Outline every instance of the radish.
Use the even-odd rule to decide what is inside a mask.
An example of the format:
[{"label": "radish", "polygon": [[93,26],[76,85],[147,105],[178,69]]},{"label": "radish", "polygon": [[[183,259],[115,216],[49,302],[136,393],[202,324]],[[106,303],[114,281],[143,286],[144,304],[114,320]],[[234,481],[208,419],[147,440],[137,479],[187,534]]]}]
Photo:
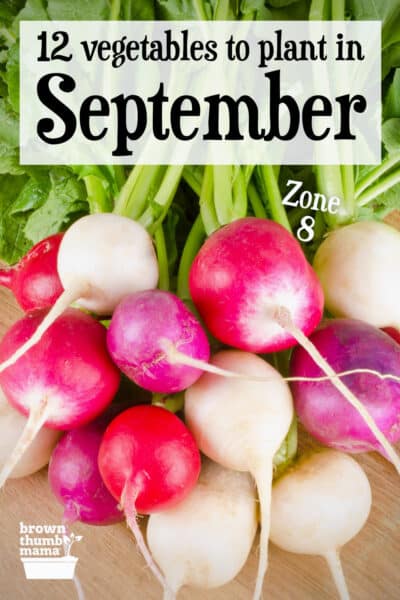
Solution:
[{"label": "radish", "polygon": [[[42,427],[27,452],[25,452],[10,474],[10,478],[18,478],[25,477],[38,471],[44,467],[49,461],[52,452],[61,434],[57,431]],[[2,468],[16,444],[28,420],[11,406],[7,401],[0,388],[0,468]]]},{"label": "radish", "polygon": [[251,217],[238,220],[218,230],[207,239],[192,264],[189,281],[192,299],[212,334],[223,342],[240,349],[256,352],[271,352],[283,350],[298,343],[305,348],[315,362],[331,380],[332,384],[360,414],[376,438],[400,473],[400,459],[397,454],[360,401],[342,381],[331,366],[306,337],[313,331],[321,319],[323,307],[323,293],[316,276],[307,261],[297,240],[279,224],[265,219]]},{"label": "radish", "polygon": [[119,508],[117,502],[107,489],[101,477],[98,466],[98,453],[104,432],[112,417],[104,415],[95,421],[66,433],[56,446],[51,457],[48,473],[50,487],[54,494],[64,507],[64,513],[63,522],[70,524],[77,520],[92,525],[108,525],[123,520],[123,514]]},{"label": "radish", "polygon": [[323,556],[327,561],[341,599],[348,600],[349,595],[339,556],[340,548],[349,541],[361,530],[368,518],[371,506],[371,489],[365,473],[355,460],[345,454],[331,450],[323,451],[301,459],[298,464],[284,474],[273,486],[271,512],[271,529],[270,538],[272,542],[281,548],[290,552]]},{"label": "radish", "polygon": [[0,366],[0,373],[13,364],[28,350],[36,344],[54,321],[75,300],[79,306],[100,315],[110,315],[123,297],[133,292],[156,287],[158,279],[158,264],[150,236],[142,226],[128,218],[108,213],[98,213],[83,217],[74,223],[64,235],[58,252],[58,274],[65,290],[33,335],[5,361]]},{"label": "radish", "polygon": [[[375,370],[382,373],[388,372],[397,376],[397,382],[387,379],[381,380],[368,373],[354,373],[345,377],[347,387],[362,401],[363,406],[389,441],[395,443],[400,440],[400,345],[383,332],[368,323],[350,319],[335,319],[328,321],[310,336],[311,341],[324,356],[336,371],[351,371],[363,368]],[[325,445],[351,453],[376,450],[391,460],[392,456],[387,456],[386,449],[379,443],[357,411],[347,403],[342,394],[333,386],[330,380],[318,382],[293,382],[292,387],[296,411],[305,428],[318,440]],[[320,376],[322,371],[302,348],[296,348],[291,358],[290,376],[312,378]]]},{"label": "radish", "polygon": [[293,416],[292,399],[288,385],[273,367],[256,355],[240,351],[230,350],[217,353],[212,360],[212,364],[224,369],[239,370],[249,375],[268,378],[268,381],[252,381],[223,378],[206,372],[185,394],[185,416],[189,428],[193,433],[201,451],[207,456],[226,468],[251,473],[256,481],[259,495],[261,512],[261,535],[259,564],[254,599],[260,599],[268,559],[267,548],[269,532],[271,483],[273,474],[273,462],[274,456],[281,446],[289,430]]},{"label": "radish", "polygon": [[[25,427],[13,452],[0,473],[0,486],[2,485],[35,437],[43,425],[58,430],[68,429],[80,426],[99,415],[111,401],[117,391],[120,379],[119,373],[106,351],[106,329],[90,316],[76,309],[68,309],[64,314],[58,317],[37,345],[32,348],[15,364],[0,375],[0,383],[9,402],[22,413],[29,416]],[[44,318],[45,312],[29,313],[12,326],[3,339],[0,345],[0,360],[6,359],[32,335]]]},{"label": "radish", "polygon": [[38,243],[15,265],[8,268],[0,269],[0,284],[10,289],[24,311],[43,309],[51,307],[63,292],[63,288],[57,270],[57,257],[63,234],[59,233],[48,237]]},{"label": "radish", "polygon": [[200,455],[192,435],[179,418],[167,410],[159,407],[143,405],[133,407],[123,412],[114,419],[106,430],[100,447],[98,459],[100,472],[107,488],[120,503],[139,548],[152,572],[167,590],[168,586],[151,556],[144,541],[137,519],[138,513],[149,514],[170,508],[182,501],[194,487],[198,479],[200,471]]},{"label": "radish", "polygon": [[179,589],[185,584],[204,589],[219,587],[234,579],[244,565],[250,552],[257,527],[255,488],[247,474],[225,469],[207,459],[203,463],[199,481],[187,498],[174,508],[150,515],[147,527],[147,539],[150,551],[165,575],[166,580],[172,593],[165,592],[164,600],[174,600]]},{"label": "radish", "polygon": [[362,221],[340,228],[329,234],[319,247],[314,260],[314,267],[324,290],[326,307],[334,316],[360,319],[378,327],[400,326],[400,306],[398,300],[400,296],[400,232],[382,222]]},{"label": "radish", "polygon": [[201,375],[202,371],[179,362],[169,357],[171,345],[179,353],[204,361],[208,361],[210,353],[208,339],[199,322],[178,297],[169,292],[158,290],[150,290],[136,293],[128,296],[118,305],[113,315],[107,335],[108,349],[113,360],[122,371],[139,386],[156,393],[176,393],[190,386]]}]

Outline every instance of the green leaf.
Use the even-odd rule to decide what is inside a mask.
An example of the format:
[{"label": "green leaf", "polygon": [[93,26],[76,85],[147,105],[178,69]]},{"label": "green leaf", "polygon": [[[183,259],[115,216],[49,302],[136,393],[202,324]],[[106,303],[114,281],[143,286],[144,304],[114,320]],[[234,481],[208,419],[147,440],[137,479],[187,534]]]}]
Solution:
[{"label": "green leaf", "polygon": [[48,20],[48,15],[45,6],[44,0],[27,0],[26,4],[23,9],[19,12],[14,21],[12,27],[13,32],[17,37],[19,34],[19,22],[23,20],[29,21],[44,20]]},{"label": "green leaf", "polygon": [[26,177],[15,177],[8,175],[0,175],[0,258],[10,264],[16,263],[26,252],[30,248],[31,244],[26,238],[24,234],[25,218],[12,216],[12,211],[15,200],[18,196],[26,181]]},{"label": "green leaf", "polygon": [[386,77],[392,68],[400,67],[400,42],[396,42],[398,43],[393,44],[387,48],[382,52],[382,80]]},{"label": "green leaf", "polygon": [[400,67],[395,72],[393,80],[389,87],[388,91],[384,100],[383,107],[383,120],[396,117],[400,117]]},{"label": "green leaf", "polygon": [[110,6],[108,0],[49,0],[47,10],[49,15],[52,20],[105,20],[109,18]]},{"label": "green leaf", "polygon": [[6,66],[6,71],[5,78],[8,88],[9,97],[9,101],[13,109],[17,113],[19,113],[19,78],[20,74],[19,61],[19,44],[17,41],[10,49]]},{"label": "green leaf", "polygon": [[197,15],[192,0],[157,0],[156,5],[156,18],[163,20],[197,20]]},{"label": "green leaf", "polygon": [[85,189],[82,183],[68,170],[64,168],[53,168],[50,173],[50,181],[51,187],[49,195],[43,205],[29,216],[24,230],[26,237],[35,243],[48,236],[64,229],[74,220],[83,214],[88,212],[88,205],[86,201]]},{"label": "green leaf", "polygon": [[397,41],[400,41],[400,6],[398,0],[348,0],[346,7],[349,11],[352,17],[357,20],[382,20],[382,47],[385,48]]},{"label": "green leaf", "polygon": [[389,154],[396,152],[400,152],[400,118],[393,118],[387,120],[382,127],[382,137],[384,145],[386,149]]},{"label": "green leaf", "polygon": [[136,0],[122,0],[121,5],[121,13],[124,20],[155,20],[155,4],[154,0],[143,0],[139,2]]},{"label": "green leaf", "polygon": [[14,203],[10,214],[15,215],[30,212],[39,208],[44,204],[48,196],[50,188],[49,176],[36,179],[30,178],[23,187],[18,197]]},{"label": "green leaf", "polygon": [[0,99],[0,141],[4,142],[13,148],[18,147],[19,143],[19,125],[18,120],[16,116],[11,110],[4,99]]},{"label": "green leaf", "polygon": [[24,6],[25,0],[2,0],[0,7],[0,21],[7,25],[10,25],[17,14],[22,8]]},{"label": "green leaf", "polygon": [[20,175],[25,173],[25,168],[19,165],[19,153],[18,149],[11,146],[7,142],[0,141],[0,174]]}]

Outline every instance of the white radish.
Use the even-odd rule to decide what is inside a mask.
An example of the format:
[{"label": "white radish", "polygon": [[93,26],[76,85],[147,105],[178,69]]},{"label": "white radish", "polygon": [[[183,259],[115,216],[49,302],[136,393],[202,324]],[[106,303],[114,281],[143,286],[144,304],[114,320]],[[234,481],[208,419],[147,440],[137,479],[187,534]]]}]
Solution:
[{"label": "white radish", "polygon": [[158,281],[158,264],[151,237],[140,224],[128,218],[109,213],[99,213],[83,217],[74,223],[65,234],[61,242],[58,253],[57,269],[64,290],[33,336],[24,344],[7,360],[0,365],[0,373],[13,364],[28,350],[40,340],[44,333],[56,319],[71,303],[76,302],[78,306],[100,315],[110,315],[121,300],[130,293],[155,288]]},{"label": "white radish", "polygon": [[[22,456],[10,474],[10,478],[19,478],[27,476],[39,470],[48,464],[53,450],[57,442],[61,435],[61,432],[42,427],[29,448]],[[7,401],[3,393],[0,388],[0,471],[8,459],[22,433],[28,419],[22,415],[11,406]]]},{"label": "white radish", "polygon": [[186,423],[193,433],[201,451],[207,456],[226,468],[251,473],[256,481],[259,496],[261,515],[260,555],[256,584],[253,599],[257,600],[261,597],[262,585],[268,562],[268,541],[270,525],[270,503],[274,456],[279,449],[289,430],[293,415],[293,402],[288,385],[273,367],[256,355],[247,352],[231,350],[219,352],[212,359],[212,364],[224,369],[239,371],[245,374],[268,378],[267,381],[246,381],[238,379],[223,378],[209,373],[204,374],[185,394],[185,411]]},{"label": "white radish", "polygon": [[302,459],[291,469],[286,472],[273,486],[272,494],[270,539],[274,544],[287,551],[301,554],[320,555],[326,559],[335,582],[341,600],[349,600],[349,595],[339,555],[340,548],[349,541],[361,530],[368,518],[371,506],[371,489],[366,474],[354,459],[347,455],[334,450],[326,449]]},{"label": "white radish", "polygon": [[256,500],[254,486],[248,474],[225,469],[206,459],[203,463],[200,479],[191,494],[175,508],[150,515],[147,527],[147,542],[154,558],[163,572],[169,587],[165,592],[164,600],[174,600],[179,589],[185,585],[206,589],[222,586],[235,578],[247,560],[253,543],[257,527]]},{"label": "white radish", "polygon": [[361,221],[339,229],[329,234],[316,253],[313,266],[321,282],[324,291],[326,308],[335,316],[360,319],[378,327],[400,326],[400,305],[398,300],[400,296],[400,232],[382,222],[368,221]]}]

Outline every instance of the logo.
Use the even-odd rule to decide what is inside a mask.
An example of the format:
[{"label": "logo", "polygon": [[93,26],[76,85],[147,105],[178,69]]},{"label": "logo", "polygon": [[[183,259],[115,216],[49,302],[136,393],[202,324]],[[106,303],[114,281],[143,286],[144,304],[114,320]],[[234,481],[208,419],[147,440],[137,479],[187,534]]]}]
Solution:
[{"label": "logo", "polygon": [[73,579],[78,558],[71,555],[71,549],[73,544],[81,540],[83,536],[78,536],[73,533],[67,534],[67,530],[65,526],[61,525],[28,525],[20,521],[20,555],[24,568],[26,579]]}]

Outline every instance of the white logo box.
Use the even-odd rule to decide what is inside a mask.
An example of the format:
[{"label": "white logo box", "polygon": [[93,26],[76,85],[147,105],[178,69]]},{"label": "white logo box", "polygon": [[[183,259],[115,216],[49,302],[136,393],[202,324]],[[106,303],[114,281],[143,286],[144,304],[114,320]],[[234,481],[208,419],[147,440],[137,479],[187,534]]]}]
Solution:
[{"label": "white logo box", "polygon": [[63,556],[65,557],[45,558],[21,558],[24,568],[25,574],[27,579],[73,579],[78,558],[73,556]]}]

